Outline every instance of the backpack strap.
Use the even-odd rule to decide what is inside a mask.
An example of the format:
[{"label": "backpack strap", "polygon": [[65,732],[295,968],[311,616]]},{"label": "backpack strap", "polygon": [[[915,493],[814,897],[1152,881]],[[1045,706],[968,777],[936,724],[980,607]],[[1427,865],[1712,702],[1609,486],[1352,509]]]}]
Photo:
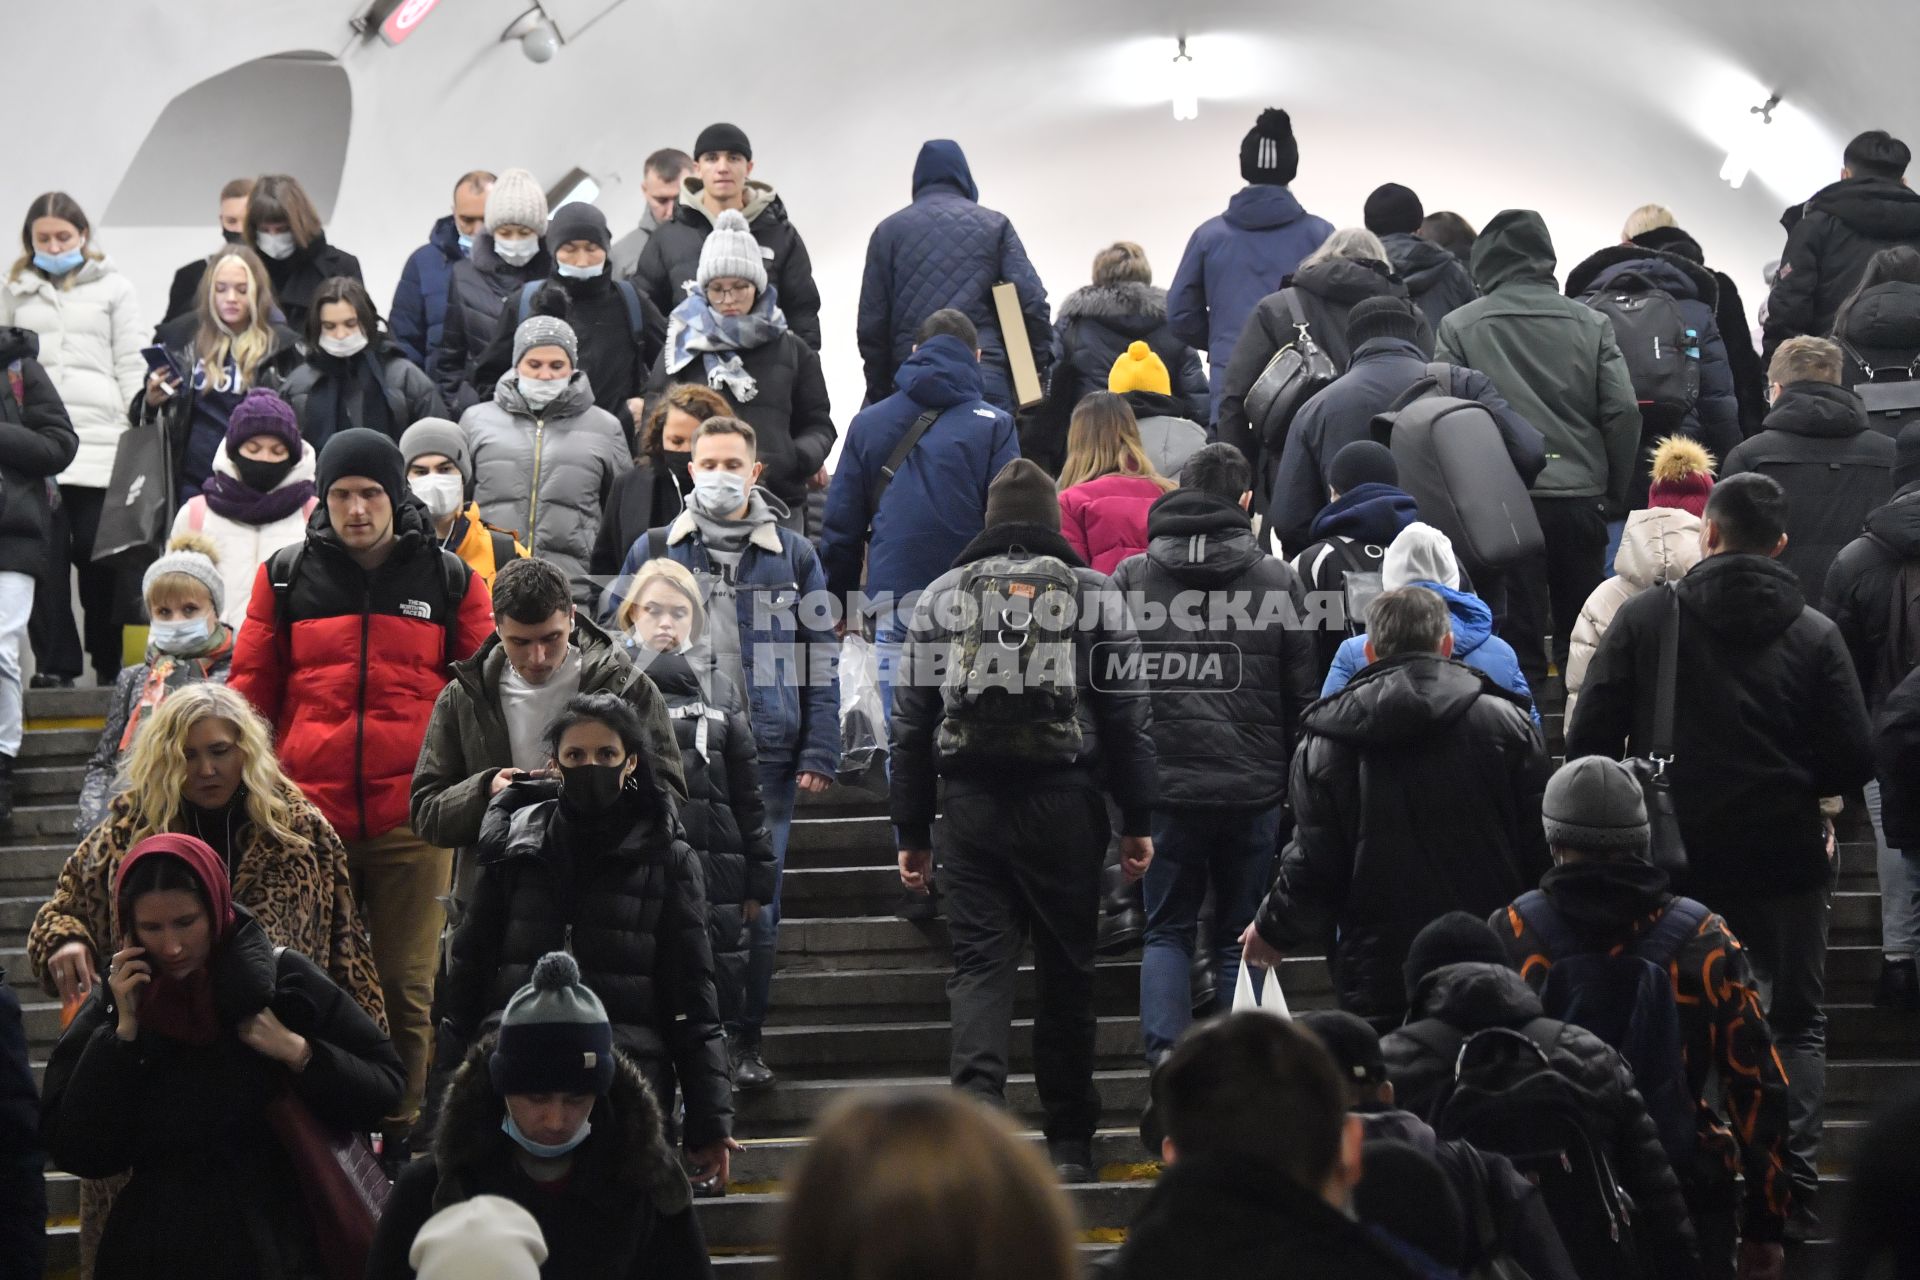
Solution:
[{"label": "backpack strap", "polygon": [[1513,904],[1513,908],[1521,918],[1526,928],[1535,935],[1550,962],[1555,962],[1579,950],[1575,937],[1548,896],[1537,888],[1522,894]]},{"label": "backpack strap", "polygon": [[1667,582],[1664,587],[1666,603],[1660,633],[1654,722],[1648,756],[1661,772],[1672,762],[1674,747],[1674,717],[1677,688],[1677,649],[1681,608],[1674,582]]},{"label": "backpack strap", "polygon": [[290,601],[291,593],[307,551],[307,545],[304,538],[299,542],[275,552],[267,561],[270,586],[274,596],[275,612],[275,636],[283,671],[289,670],[291,662],[291,638]]},{"label": "backpack strap", "polygon": [[1663,969],[1668,967],[1711,915],[1711,909],[1696,900],[1684,897],[1675,897],[1669,903],[1658,922],[1640,938],[1631,950],[1632,954]]},{"label": "backpack strap", "polygon": [[631,333],[638,338],[644,330],[644,314],[637,292],[628,279],[616,279],[614,284],[626,308]]},{"label": "backpack strap", "polygon": [[520,292],[517,310],[516,325],[523,323],[530,317],[533,300],[541,286],[547,282],[543,280],[533,280],[523,285]]},{"label": "backpack strap", "polygon": [[943,414],[944,410],[935,408],[926,410],[915,419],[890,453],[872,484],[869,495],[869,509],[873,516],[877,516],[881,502],[897,472],[920,441]]},{"label": "backpack strap", "polygon": [[472,569],[456,554],[441,547],[439,551],[444,590],[447,598],[447,608],[443,618],[443,661],[449,664],[453,661],[458,634],[459,613],[473,576]]},{"label": "backpack strap", "polygon": [[1449,365],[1430,363],[1424,367],[1423,374],[1390,403],[1378,416],[1396,413],[1422,398],[1437,391],[1449,395],[1451,391]]}]

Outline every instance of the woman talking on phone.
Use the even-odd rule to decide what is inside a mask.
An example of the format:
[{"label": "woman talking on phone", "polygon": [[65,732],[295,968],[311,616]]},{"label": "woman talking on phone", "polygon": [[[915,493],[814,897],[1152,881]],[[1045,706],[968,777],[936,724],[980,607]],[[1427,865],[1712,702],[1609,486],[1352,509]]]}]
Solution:
[{"label": "woman talking on phone", "polygon": [[190,1275],[215,1280],[310,1277],[322,1274],[318,1233],[329,1225],[310,1217],[294,1165],[277,1134],[274,1111],[299,1106],[338,1131],[366,1132],[398,1103],[402,1078],[398,1056],[382,1028],[314,962],[293,949],[278,948],[252,913],[235,902],[222,855],[193,836],[169,833],[147,836],[121,860],[113,885],[119,931],[104,983],[98,986],[53,1050],[46,1078],[41,1131],[50,1156],[60,1168],[90,1178],[130,1175],[105,1220],[93,1269],[95,1280]]}]

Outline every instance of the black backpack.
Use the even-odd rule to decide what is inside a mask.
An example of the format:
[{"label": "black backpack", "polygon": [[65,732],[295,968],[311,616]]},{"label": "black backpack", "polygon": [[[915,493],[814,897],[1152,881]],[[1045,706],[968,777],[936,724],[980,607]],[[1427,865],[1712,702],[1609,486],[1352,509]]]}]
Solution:
[{"label": "black backpack", "polygon": [[1545,893],[1533,889],[1514,902],[1514,910],[1534,933],[1551,964],[1540,998],[1549,1016],[1586,1029],[1620,1053],[1628,1062],[1673,1168],[1683,1172],[1691,1167],[1698,1151],[1697,1105],[1685,1073],[1684,1042],[1670,971],[1676,957],[1712,914],[1705,905],[1686,897],[1674,897],[1658,921],[1629,946],[1610,951],[1585,949]]},{"label": "black backpack", "polygon": [[1882,364],[1872,364],[1848,341],[1835,339],[1850,362],[1847,381],[1851,388],[1860,398],[1872,428],[1884,434],[1897,437],[1906,425],[1920,420],[1920,354],[1915,354],[1905,364],[1896,360]]},{"label": "black backpack", "polygon": [[1607,288],[1585,294],[1579,301],[1610,319],[1616,340],[1626,362],[1642,415],[1656,427],[1674,425],[1695,411],[1699,401],[1699,333],[1688,325],[1673,295],[1644,276],[1630,271],[1617,277]]},{"label": "black backpack", "polygon": [[1272,457],[1278,458],[1295,415],[1307,401],[1338,378],[1339,372],[1330,356],[1315,340],[1291,288],[1284,288],[1278,294],[1285,317],[1296,333],[1273,354],[1244,398],[1243,405],[1254,436]]},{"label": "black backpack", "polygon": [[1337,536],[1327,539],[1311,566],[1303,558],[1293,566],[1314,589],[1340,590],[1345,614],[1344,624],[1347,636],[1357,636],[1365,633],[1368,608],[1383,591],[1382,567],[1385,549],[1376,544],[1363,544],[1352,538]]},{"label": "black backpack", "polygon": [[1582,1280],[1640,1280],[1644,1273],[1632,1226],[1633,1206],[1610,1164],[1611,1136],[1596,1119],[1600,1109],[1594,1095],[1555,1070],[1540,1042],[1558,1033],[1559,1023],[1542,1017],[1518,1030],[1490,1027],[1468,1036],[1434,1019],[1409,1024],[1402,1032],[1454,1066],[1453,1080],[1427,1118],[1442,1139],[1462,1139],[1480,1149],[1505,1155],[1537,1187]]},{"label": "black backpack", "polygon": [[1889,692],[1920,664],[1920,561],[1906,559],[1891,544],[1870,532],[1865,535],[1898,561],[1889,596],[1886,635],[1880,647],[1875,671],[1866,674],[1872,691]]}]

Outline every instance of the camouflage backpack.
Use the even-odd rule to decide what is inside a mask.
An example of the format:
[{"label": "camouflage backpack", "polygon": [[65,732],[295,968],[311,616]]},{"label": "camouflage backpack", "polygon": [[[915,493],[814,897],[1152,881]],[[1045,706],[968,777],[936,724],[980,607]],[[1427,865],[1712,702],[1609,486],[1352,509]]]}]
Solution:
[{"label": "camouflage backpack", "polygon": [[953,599],[956,636],[942,684],[943,718],[936,736],[936,749],[945,760],[1048,765],[1071,765],[1083,744],[1078,712],[1075,633],[1078,623],[1078,582],[1072,567],[1055,557],[1014,552],[984,559],[967,566]]}]

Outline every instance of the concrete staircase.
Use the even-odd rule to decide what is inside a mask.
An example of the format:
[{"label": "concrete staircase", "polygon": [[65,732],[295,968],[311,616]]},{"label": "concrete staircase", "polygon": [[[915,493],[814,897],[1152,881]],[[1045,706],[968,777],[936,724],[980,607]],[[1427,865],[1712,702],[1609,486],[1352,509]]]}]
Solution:
[{"label": "concrete staircase", "polygon": [[[770,1091],[739,1097],[738,1132],[748,1150],[736,1161],[734,1194],[699,1204],[702,1223],[720,1272],[732,1277],[770,1277],[782,1189],[804,1148],[806,1130],[832,1101],[854,1090],[944,1085],[948,1047],[945,925],[902,921],[889,914],[899,895],[890,834],[879,795],[839,788],[802,805],[793,830],[786,882],[781,953],[764,1051],[780,1080]],[[89,691],[31,692],[13,836],[0,848],[0,961],[23,998],[33,1059],[43,1065],[59,1032],[58,1006],[29,982],[22,947],[27,926],[75,841],[71,828],[81,766],[95,739],[105,694]],[[1920,1021],[1869,1007],[1878,966],[1878,902],[1871,843],[1843,849],[1843,879],[1834,905],[1829,977],[1832,1052],[1824,1159],[1827,1182],[1837,1181],[1857,1145],[1872,1105],[1920,1076]],[[1145,1198],[1156,1173],[1135,1135],[1148,1081],[1139,1057],[1138,956],[1100,962],[1096,987],[1099,1083],[1105,1110],[1095,1152],[1100,1181],[1071,1189],[1087,1250],[1111,1247]],[[77,1183],[50,1171],[51,1275],[71,1274],[76,1258]],[[1281,978],[1296,1008],[1324,1007],[1331,999],[1326,967],[1317,957],[1288,960]],[[1023,972],[1013,1069],[1029,1072],[1031,973]],[[1031,1128],[1040,1111],[1031,1076],[1015,1074],[1009,1103]],[[1789,1255],[1795,1278],[1818,1276],[1828,1249],[1819,1243]]]}]

